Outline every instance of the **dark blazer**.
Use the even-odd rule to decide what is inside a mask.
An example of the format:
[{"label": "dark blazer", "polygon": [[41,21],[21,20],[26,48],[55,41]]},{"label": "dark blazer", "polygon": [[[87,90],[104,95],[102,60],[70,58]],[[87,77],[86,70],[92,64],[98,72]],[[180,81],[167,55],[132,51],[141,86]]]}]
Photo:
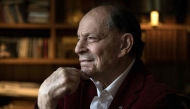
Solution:
[{"label": "dark blazer", "polygon": [[[183,107],[181,107],[181,104],[177,96],[174,91],[164,84],[157,82],[153,75],[147,72],[141,60],[140,59],[136,59],[136,60],[128,75],[121,85],[114,98],[109,108],[110,109],[183,109]],[[91,102],[94,96],[96,96],[96,88],[93,83],[89,80],[85,81],[81,79],[81,83],[79,85],[78,89],[72,94],[64,97],[58,101],[58,108],[61,109],[89,109],[90,107]]]}]

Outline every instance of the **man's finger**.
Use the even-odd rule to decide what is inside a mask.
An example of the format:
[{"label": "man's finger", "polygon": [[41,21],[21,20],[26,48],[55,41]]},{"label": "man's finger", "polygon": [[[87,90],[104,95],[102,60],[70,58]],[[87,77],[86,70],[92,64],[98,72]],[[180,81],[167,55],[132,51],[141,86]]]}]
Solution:
[{"label": "man's finger", "polygon": [[74,70],[75,71],[70,74],[75,73],[73,74],[74,76],[77,72],[80,76],[80,77],[86,80],[90,79],[89,78],[88,76],[84,74],[85,73],[80,70],[75,68],[73,68]]}]

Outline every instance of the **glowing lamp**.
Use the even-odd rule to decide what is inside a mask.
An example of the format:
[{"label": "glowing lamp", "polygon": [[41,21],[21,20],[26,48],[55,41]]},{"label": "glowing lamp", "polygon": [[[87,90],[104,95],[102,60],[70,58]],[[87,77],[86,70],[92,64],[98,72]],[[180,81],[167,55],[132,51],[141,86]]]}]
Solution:
[{"label": "glowing lamp", "polygon": [[150,18],[151,16],[150,22],[152,26],[157,26],[159,23],[159,12],[157,11],[151,11],[151,13]]}]

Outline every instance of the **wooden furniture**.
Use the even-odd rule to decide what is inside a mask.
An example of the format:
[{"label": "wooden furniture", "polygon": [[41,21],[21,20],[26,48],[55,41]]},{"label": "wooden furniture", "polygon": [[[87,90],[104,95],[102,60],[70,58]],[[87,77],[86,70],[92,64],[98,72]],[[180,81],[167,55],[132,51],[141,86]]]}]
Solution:
[{"label": "wooden furniture", "polygon": [[71,59],[63,58],[57,58],[57,40],[59,37],[68,36],[76,36],[77,27],[77,23],[73,24],[69,24],[65,22],[66,15],[65,4],[66,1],[60,0],[48,0],[50,1],[49,8],[49,22],[47,23],[16,23],[0,23],[0,36],[11,37],[16,36],[21,37],[26,36],[33,37],[48,37],[49,39],[48,49],[49,51],[48,57],[44,58],[1,58],[0,61],[0,75],[4,75],[0,77],[0,81],[3,80],[18,81],[22,81],[39,82],[40,83],[48,76],[60,66],[72,66],[79,67],[79,63],[78,59],[74,59],[70,58]]},{"label": "wooden furniture", "polygon": [[[77,24],[78,19],[74,24],[72,21],[67,21],[70,17],[70,13],[75,13],[71,10],[75,10],[77,14],[75,15],[79,15],[79,18],[87,11],[92,7],[92,4],[86,5],[88,3],[80,4],[79,1],[77,2],[73,1],[75,0],[68,1],[70,0],[50,0],[50,6],[49,11],[50,15],[49,19],[49,23],[45,24],[18,23],[0,23],[0,36],[9,36],[17,34],[26,35],[32,35],[31,37],[35,36],[44,37],[44,36],[49,38],[49,56],[45,58],[12,58],[0,59],[0,75],[4,75],[0,77],[0,81],[2,80],[17,81],[25,81],[36,82],[40,83],[54,71],[59,67],[65,67],[63,66],[71,67],[69,66],[80,68],[78,59],[76,58],[57,58],[57,41],[60,37],[65,36],[76,36],[77,32],[78,22]],[[151,34],[147,34],[151,31],[163,30],[165,31],[169,30],[176,31],[174,30],[186,31],[188,26],[184,25],[177,25],[175,24],[171,25],[167,25],[163,24],[156,27],[152,27],[151,25],[147,24],[141,24],[141,27],[143,31],[143,36],[145,43],[147,42],[148,43],[152,41],[146,38],[151,36]],[[183,35],[183,39],[181,43],[179,44],[183,44],[183,49],[186,51],[182,51],[184,55],[183,60],[185,60],[187,56],[187,41],[186,36]],[[142,59],[146,62],[156,58],[150,58],[149,55],[145,55]],[[75,3],[75,8],[68,9],[70,5],[67,4],[72,4],[72,2]],[[151,50],[145,48],[145,54]],[[178,33],[175,37],[181,37]],[[155,41],[156,41],[155,37],[151,39]],[[177,46],[179,45],[175,45],[173,46]]]},{"label": "wooden furniture", "polygon": [[[0,81],[8,81],[31,82],[35,82],[40,84],[53,72],[59,67],[73,67],[80,68],[78,58],[58,58],[57,43],[60,37],[68,36],[75,37],[77,33],[78,20],[74,23],[68,20],[70,16],[69,12],[72,13],[73,8],[69,9],[69,5],[67,4],[75,3],[75,10],[82,8],[82,14],[80,9],[78,12],[79,17],[91,8],[93,4],[89,4],[87,0],[82,0],[85,6],[84,7],[79,3],[74,0],[50,0],[50,4],[49,13],[50,13],[49,22],[45,24],[41,24],[37,23],[36,24],[28,23],[0,23],[0,36],[4,36],[11,37],[15,35],[27,35],[31,37],[49,37],[49,53],[48,57],[44,58],[0,58]],[[181,50],[183,55],[182,60],[187,60],[187,45],[188,47],[187,38],[184,33],[188,28],[188,32],[190,29],[185,25],[177,25],[175,24],[171,25],[167,25],[163,24],[156,27],[152,27],[151,25],[147,24],[140,24],[143,31],[143,39],[147,44],[145,47],[145,51],[143,54],[143,61],[148,63],[152,61],[159,61],[161,54],[162,51],[158,51],[152,48],[156,46],[151,46],[152,42],[157,42],[157,50],[160,42],[156,39],[163,35],[155,35],[155,33],[163,34],[160,31],[165,31],[170,30],[168,31],[174,32],[174,36],[169,36],[173,41],[174,44],[172,49],[180,51]],[[156,75],[161,78],[166,77],[165,79],[161,79],[164,83],[167,75],[165,72],[167,68],[163,69],[161,65],[160,71],[156,72]],[[170,79],[170,75],[174,75],[172,80],[179,80],[179,74],[176,70],[176,72],[168,73]],[[177,89],[179,84],[171,82],[168,82],[170,86],[171,86]],[[168,61],[179,61],[176,55]],[[182,49],[175,49],[178,43],[183,45]],[[25,103],[26,105],[30,104],[31,109],[36,100],[32,100],[32,103]],[[24,104],[22,100],[21,101],[12,103],[14,104]],[[151,55],[155,50],[160,55],[156,56],[156,54]],[[176,30],[183,31],[183,32],[176,33]],[[184,76],[180,74],[180,80]],[[166,39],[168,36],[166,33],[165,35]],[[182,40],[176,40],[180,38]],[[175,54],[177,51],[172,53]],[[162,62],[166,60],[163,59]],[[155,68],[151,66],[152,69]],[[26,99],[24,98],[24,103]],[[188,78],[188,76],[185,77]],[[21,109],[21,107],[18,108]],[[159,40],[162,41],[164,40]],[[190,70],[185,70],[188,71]]]},{"label": "wooden furniture", "polygon": [[168,25],[164,24],[166,25],[159,25],[156,27],[152,27],[149,25],[141,25],[141,27],[143,31],[142,38],[145,43],[145,48],[143,54],[143,58],[146,63],[155,62],[153,63],[162,62],[183,62],[187,61],[188,43],[187,26],[183,25],[176,25],[178,24],[172,25]]}]

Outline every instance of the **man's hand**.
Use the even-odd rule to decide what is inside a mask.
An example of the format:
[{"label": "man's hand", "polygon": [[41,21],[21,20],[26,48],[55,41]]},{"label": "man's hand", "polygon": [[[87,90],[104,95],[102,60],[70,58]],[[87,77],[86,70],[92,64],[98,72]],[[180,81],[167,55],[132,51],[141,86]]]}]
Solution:
[{"label": "man's hand", "polygon": [[84,73],[77,69],[73,68],[59,68],[54,72],[44,81],[40,87],[38,95],[38,107],[41,109],[55,109],[57,104],[57,100],[64,96],[64,95],[73,93],[77,88],[80,81],[80,77],[85,78],[83,79],[88,79],[88,78]]}]

